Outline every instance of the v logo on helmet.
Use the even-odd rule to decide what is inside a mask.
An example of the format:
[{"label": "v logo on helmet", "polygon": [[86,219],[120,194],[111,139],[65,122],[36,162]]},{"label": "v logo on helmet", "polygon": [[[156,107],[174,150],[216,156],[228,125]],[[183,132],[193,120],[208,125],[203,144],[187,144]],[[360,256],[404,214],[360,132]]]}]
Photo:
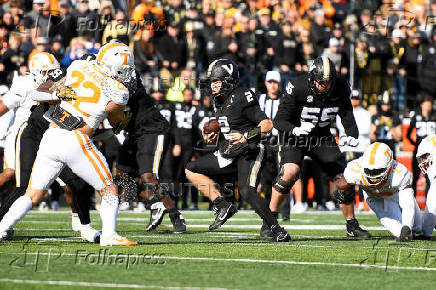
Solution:
[{"label": "v logo on helmet", "polygon": [[228,75],[232,75],[234,68],[233,69],[233,64],[225,64],[227,65],[222,65],[222,67],[230,74]]}]

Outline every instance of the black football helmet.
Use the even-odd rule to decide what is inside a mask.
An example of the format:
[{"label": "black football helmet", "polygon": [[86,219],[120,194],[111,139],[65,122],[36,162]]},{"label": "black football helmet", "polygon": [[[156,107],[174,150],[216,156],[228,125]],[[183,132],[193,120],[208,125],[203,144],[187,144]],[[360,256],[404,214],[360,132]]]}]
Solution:
[{"label": "black football helmet", "polygon": [[[320,56],[315,59],[313,64],[310,68],[309,75],[309,81],[311,89],[316,96],[325,97],[329,96],[334,86],[337,76],[337,74],[334,63],[326,56]],[[315,81],[322,84],[331,82],[331,85],[329,89],[325,91],[321,91],[315,86]]]},{"label": "black football helmet", "polygon": [[[207,79],[205,84],[203,79],[202,82],[202,86],[207,85],[211,97],[215,100],[220,101],[224,101],[223,97],[227,95],[237,87],[239,83],[239,73],[237,64],[233,61],[229,59],[219,59],[212,62],[209,66],[207,72],[206,79]],[[222,85],[219,92],[215,94],[213,94],[210,87],[212,82],[218,80],[222,80]]]}]

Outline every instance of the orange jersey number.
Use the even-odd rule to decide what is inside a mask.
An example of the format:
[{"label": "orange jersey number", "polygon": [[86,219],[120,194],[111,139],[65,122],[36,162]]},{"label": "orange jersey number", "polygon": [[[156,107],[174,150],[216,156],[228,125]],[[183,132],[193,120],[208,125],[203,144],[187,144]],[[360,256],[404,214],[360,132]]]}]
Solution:
[{"label": "orange jersey number", "polygon": [[96,86],[93,82],[87,81],[84,82],[85,77],[83,73],[79,71],[73,71],[71,75],[73,78],[77,78],[77,81],[70,85],[73,88],[78,88],[81,84],[84,88],[89,89],[93,90],[93,95],[89,97],[82,96],[78,96],[75,101],[67,101],[74,106],[76,109],[87,117],[91,116],[90,115],[79,108],[79,106],[81,102],[93,103],[98,103],[99,100],[101,95],[101,91],[99,87]]}]

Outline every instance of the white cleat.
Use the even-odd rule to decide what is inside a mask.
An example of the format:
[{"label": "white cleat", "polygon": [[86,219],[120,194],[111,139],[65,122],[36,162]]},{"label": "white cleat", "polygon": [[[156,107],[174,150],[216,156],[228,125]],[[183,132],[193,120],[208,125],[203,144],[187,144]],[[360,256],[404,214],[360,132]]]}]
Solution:
[{"label": "white cleat", "polygon": [[130,205],[129,202],[125,202],[127,201],[123,202],[122,202],[119,207],[119,210],[122,211],[128,211],[130,209]]},{"label": "white cleat", "polygon": [[336,210],[336,206],[335,202],[334,202],[330,200],[329,202],[328,200],[325,204],[326,208],[330,211],[336,211],[337,209]]},{"label": "white cleat", "polygon": [[44,212],[45,212],[49,211],[49,207],[47,203],[48,202],[42,201],[39,205],[39,211]]},{"label": "white cleat", "polygon": [[134,208],[134,212],[146,212],[146,208],[144,203],[142,202],[138,202],[136,207]]},{"label": "white cleat", "polygon": [[81,230],[82,225],[81,224],[80,220],[78,216],[74,216],[73,214],[72,219],[72,230],[76,232],[80,232]]},{"label": "white cleat", "polygon": [[8,236],[7,232],[0,232],[0,242],[3,242],[1,241],[6,240],[7,234]]},{"label": "white cleat", "polygon": [[122,237],[117,234],[118,233],[112,233],[114,234],[105,237],[103,236],[100,237],[100,246],[135,246],[139,244],[136,242],[129,241],[126,237]]},{"label": "white cleat", "polygon": [[14,229],[8,229],[6,232],[6,236],[2,239],[7,240],[12,240],[14,235]]},{"label": "white cleat", "polygon": [[88,225],[81,225],[81,236],[82,240],[87,241],[91,243],[99,243],[100,241],[101,232],[94,229],[92,225],[90,224],[86,224]]},{"label": "white cleat", "polygon": [[303,213],[307,211],[307,203],[299,202],[298,202],[292,207],[291,212],[292,213],[297,213],[295,214],[302,213]]}]

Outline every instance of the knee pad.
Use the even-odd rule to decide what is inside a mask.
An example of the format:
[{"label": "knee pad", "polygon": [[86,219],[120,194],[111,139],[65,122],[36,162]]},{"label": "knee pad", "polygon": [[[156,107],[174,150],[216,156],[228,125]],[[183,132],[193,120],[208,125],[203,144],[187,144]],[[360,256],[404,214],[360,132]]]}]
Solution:
[{"label": "knee pad", "polygon": [[273,186],[273,188],[277,191],[282,194],[289,194],[290,189],[291,189],[294,184],[296,179],[295,178],[289,182],[286,181],[281,178],[282,177],[284,173],[284,170],[283,165],[280,170],[279,174],[276,179],[275,183]]},{"label": "knee pad", "polygon": [[346,190],[338,190],[334,191],[334,196],[338,203],[341,204],[348,204],[353,203],[354,199],[354,189],[350,189]]}]

